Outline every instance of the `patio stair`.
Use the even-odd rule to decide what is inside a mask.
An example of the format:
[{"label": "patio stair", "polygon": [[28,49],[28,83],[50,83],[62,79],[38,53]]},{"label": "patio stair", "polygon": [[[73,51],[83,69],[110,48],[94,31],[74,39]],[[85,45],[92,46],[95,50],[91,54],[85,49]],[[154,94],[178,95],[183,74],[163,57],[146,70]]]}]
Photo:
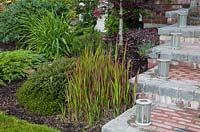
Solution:
[{"label": "patio stair", "polygon": [[[135,106],[116,118],[112,120],[102,127],[102,132],[200,132],[200,66],[200,26],[191,26],[179,27],[177,23],[169,26],[160,28],[159,31],[160,37],[162,44],[149,50],[148,52],[150,59],[149,61],[151,69],[146,72],[139,75],[138,78],[138,84],[137,99],[147,98],[153,100],[152,117],[152,125],[148,127],[144,127],[136,125],[134,121],[135,119]],[[157,76],[158,70],[158,65],[157,58],[162,59],[167,59],[171,60],[169,73],[171,78],[166,79],[162,79]],[[180,48],[176,49],[171,47],[170,37],[171,39],[170,33],[181,33]],[[167,12],[166,17],[174,17],[180,12],[178,11],[172,12]],[[132,87],[133,87],[135,82],[135,77],[129,80]],[[188,113],[196,112],[198,116],[193,116]],[[188,9],[180,10],[181,12],[187,13]],[[169,112],[170,116],[166,114],[165,110]],[[177,115],[181,112],[184,116]],[[194,120],[199,121],[197,124]],[[186,120],[190,118],[190,121]]]}]

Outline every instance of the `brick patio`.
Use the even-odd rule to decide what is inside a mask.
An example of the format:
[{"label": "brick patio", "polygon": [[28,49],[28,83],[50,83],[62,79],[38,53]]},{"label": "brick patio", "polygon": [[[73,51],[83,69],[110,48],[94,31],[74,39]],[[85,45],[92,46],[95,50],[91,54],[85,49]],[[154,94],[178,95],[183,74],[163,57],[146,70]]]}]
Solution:
[{"label": "brick patio", "polygon": [[189,69],[188,67],[178,66],[171,66],[170,69],[170,77],[171,79],[185,81],[185,80],[192,81],[197,82],[195,83],[200,83],[200,70],[194,69]]},{"label": "brick patio", "polygon": [[116,118],[112,120],[102,127],[102,132],[200,132],[200,111],[193,110],[189,109],[183,109],[173,106],[166,105],[160,104],[153,104],[153,108],[151,114],[151,125],[149,126],[138,126],[135,122],[136,108],[135,106],[132,108],[128,110]]},{"label": "brick patio", "polygon": [[[190,81],[195,83],[196,84],[200,84],[200,64],[196,63],[180,62],[172,62],[172,64],[170,66],[170,80],[175,80],[186,81]],[[148,67],[151,68],[152,68],[156,65],[156,61],[154,61],[151,59],[150,61],[149,59]],[[154,77],[156,77],[156,74],[154,74]]]},{"label": "brick patio", "polygon": [[158,106],[152,111],[151,116],[152,125],[145,128],[149,129],[162,132],[200,132],[200,111],[198,111],[187,109],[182,109],[170,108]]}]

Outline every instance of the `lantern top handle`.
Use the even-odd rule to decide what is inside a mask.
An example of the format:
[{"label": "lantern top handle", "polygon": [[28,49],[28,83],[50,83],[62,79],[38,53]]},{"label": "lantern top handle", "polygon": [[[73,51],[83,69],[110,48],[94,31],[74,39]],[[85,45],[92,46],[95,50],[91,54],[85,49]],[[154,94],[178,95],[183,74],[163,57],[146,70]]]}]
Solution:
[{"label": "lantern top handle", "polygon": [[172,60],[166,59],[157,59],[158,62],[170,62]]},{"label": "lantern top handle", "polygon": [[173,32],[171,33],[170,34],[170,35],[181,36],[183,34],[179,32]]}]

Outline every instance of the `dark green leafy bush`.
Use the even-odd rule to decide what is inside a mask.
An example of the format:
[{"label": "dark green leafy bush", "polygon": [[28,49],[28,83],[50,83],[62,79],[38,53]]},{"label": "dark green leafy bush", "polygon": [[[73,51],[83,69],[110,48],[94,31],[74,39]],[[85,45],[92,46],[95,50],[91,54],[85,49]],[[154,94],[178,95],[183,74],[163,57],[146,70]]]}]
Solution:
[{"label": "dark green leafy bush", "polygon": [[[77,8],[77,12],[80,14],[82,14],[82,17],[83,21],[81,23],[82,26],[85,27],[90,27],[90,26],[94,27],[96,23],[96,19],[97,20],[94,15],[94,11],[98,4],[99,4],[99,0],[73,0],[77,2],[76,3],[75,7]],[[79,3],[83,3],[82,5]]]},{"label": "dark green leafy bush", "polygon": [[35,112],[43,115],[47,115],[56,114],[60,112],[60,105],[61,105],[65,102],[64,96],[67,84],[68,76],[70,74],[71,70],[70,70],[73,65],[73,59],[67,59],[63,58],[55,61],[53,63],[49,63],[45,64],[38,69],[38,71],[37,71],[30,76],[29,77],[27,81],[23,84],[17,92],[17,100],[28,109],[33,112]]},{"label": "dark green leafy bush", "polygon": [[0,21],[0,42],[5,42],[18,41],[20,38],[21,35],[22,37],[24,33],[19,31],[21,25],[25,22],[20,19],[21,17],[32,18],[32,17],[39,18],[39,16],[44,15],[46,11],[46,10],[50,11],[54,10],[58,16],[65,15],[63,16],[67,16],[69,11],[66,5],[66,3],[64,3],[60,0],[59,1],[47,0],[20,0],[16,2],[7,7],[5,11],[1,14]]},{"label": "dark green leafy bush", "polygon": [[24,47],[28,47],[27,48],[37,52],[38,53],[42,53],[46,55],[47,57],[52,58],[58,58],[62,56],[68,56],[70,55],[70,51],[71,43],[73,39],[73,35],[70,31],[70,27],[68,23],[63,16],[59,17],[56,13],[47,11],[46,15],[42,16],[39,18],[32,18],[26,19],[28,18],[21,18],[26,22],[21,26],[21,30],[27,32],[22,39]]},{"label": "dark green leafy bush", "polygon": [[[107,30],[106,33],[107,36],[113,36],[117,34],[119,30],[119,17],[118,17],[114,15],[110,15],[112,14],[108,15],[108,16],[105,23],[105,29]],[[125,22],[123,25],[123,28],[126,32],[127,30],[127,26]]]},{"label": "dark green leafy bush", "polygon": [[26,76],[28,73],[27,69],[33,69],[37,67],[40,64],[45,61],[44,57],[42,55],[34,54],[29,51],[17,50],[18,51],[13,51],[1,52],[0,55],[0,85],[1,85],[8,82],[9,83],[14,80],[19,79]]},{"label": "dark green leafy bush", "polygon": [[97,31],[96,31],[90,27],[88,28],[80,28],[74,32],[74,36],[75,36],[72,43],[71,53],[73,56],[77,56],[81,55],[84,51],[85,49],[90,48],[88,49],[93,49],[95,51],[99,45],[103,46],[104,44],[104,48],[106,48],[106,44],[103,42],[101,33]]},{"label": "dark green leafy bush", "polygon": [[108,15],[108,18],[106,19],[105,28],[107,30],[106,33],[107,36],[111,36],[116,34],[118,32],[119,28],[119,18],[112,15]]}]

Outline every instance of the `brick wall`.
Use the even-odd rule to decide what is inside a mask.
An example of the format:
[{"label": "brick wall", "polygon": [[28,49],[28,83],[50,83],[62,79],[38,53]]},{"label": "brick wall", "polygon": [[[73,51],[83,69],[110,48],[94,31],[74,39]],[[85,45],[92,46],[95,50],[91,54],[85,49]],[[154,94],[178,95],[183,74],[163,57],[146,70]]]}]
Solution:
[{"label": "brick wall", "polygon": [[145,16],[144,19],[144,23],[159,24],[167,24],[167,19],[165,17],[165,12],[167,11],[179,9],[185,6],[189,5],[190,1],[191,0],[173,0],[173,2],[169,4],[165,3],[167,2],[159,1],[155,0],[155,4],[159,4],[157,5],[160,10],[161,8],[161,12],[163,13],[157,13],[153,12],[152,15],[153,16]]}]

